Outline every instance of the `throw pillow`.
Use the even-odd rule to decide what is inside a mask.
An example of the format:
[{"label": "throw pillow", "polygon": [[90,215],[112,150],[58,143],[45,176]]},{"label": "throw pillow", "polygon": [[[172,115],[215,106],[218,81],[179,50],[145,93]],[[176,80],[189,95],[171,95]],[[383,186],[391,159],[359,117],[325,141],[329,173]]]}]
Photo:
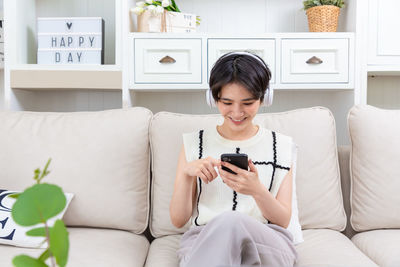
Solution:
[{"label": "throw pillow", "polygon": [[350,160],[351,184],[351,193],[350,197],[351,209],[351,214],[350,221],[353,229],[359,232],[370,230],[390,228],[400,228],[400,215],[399,211],[400,199],[399,191],[400,185],[400,170],[397,166],[400,161],[400,110],[390,110],[382,109],[367,105],[356,105],[349,111],[348,118],[349,131],[351,139],[352,151]]},{"label": "throw pillow", "polygon": [[[39,227],[43,225],[38,225],[27,227],[21,226],[15,223],[11,215],[11,211],[12,207],[16,200],[8,196],[19,192],[0,189],[0,244],[4,244],[22,247],[35,248],[43,248],[47,246],[44,243],[45,237],[37,237],[27,236],[26,232],[34,228]],[[48,220],[48,223],[50,227],[54,225],[55,221],[62,218],[71,201],[74,195],[70,193],[65,193],[67,201],[66,205],[63,211],[56,216]]]}]

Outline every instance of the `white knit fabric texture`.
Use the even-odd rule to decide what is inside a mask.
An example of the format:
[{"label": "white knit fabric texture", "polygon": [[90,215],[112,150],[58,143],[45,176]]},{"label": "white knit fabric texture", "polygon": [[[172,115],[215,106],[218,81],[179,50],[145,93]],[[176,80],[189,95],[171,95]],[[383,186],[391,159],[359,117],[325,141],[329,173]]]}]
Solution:
[{"label": "white knit fabric texture", "polygon": [[[273,143],[273,135],[271,131],[259,126],[257,134],[246,140],[241,141],[229,140],[221,136],[215,127],[203,130],[202,147],[202,158],[210,156],[218,160],[223,153],[234,153],[238,152],[247,154],[252,161],[256,163],[256,167],[258,171],[259,177],[263,185],[269,189],[273,170],[273,164],[258,164],[264,162],[274,162]],[[216,216],[225,211],[232,210],[234,205],[234,191],[223,182],[219,175],[215,180],[208,184],[198,182],[197,193],[201,192],[198,204],[194,211],[192,218],[192,224],[204,225]],[[277,152],[276,163],[283,167],[291,167],[292,161],[292,138],[278,133],[276,133],[276,148]],[[254,199],[250,196],[237,193],[236,202],[236,210],[249,215],[264,223],[268,221],[263,216]],[[188,162],[199,159],[199,131],[183,135],[186,158]],[[288,170],[276,168],[272,187],[270,191],[275,198],[280,186]]]}]

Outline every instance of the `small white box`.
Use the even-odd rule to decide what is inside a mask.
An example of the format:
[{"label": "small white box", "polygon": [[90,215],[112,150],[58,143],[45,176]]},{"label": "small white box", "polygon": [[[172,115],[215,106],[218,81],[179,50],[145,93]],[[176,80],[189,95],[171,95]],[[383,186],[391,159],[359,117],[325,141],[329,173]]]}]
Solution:
[{"label": "small white box", "polygon": [[181,33],[186,32],[196,32],[196,15],[184,13],[167,11],[163,14],[154,15],[150,11],[146,11],[139,15],[137,19],[138,28],[138,32],[162,32],[163,30],[162,24],[165,23],[165,32]]},{"label": "small white box", "polygon": [[86,50],[80,49],[60,50],[50,49],[38,49],[38,64],[53,64],[51,65],[58,64],[101,64],[102,60],[102,49],[88,49]]},{"label": "small white box", "polygon": [[53,48],[51,49],[82,48],[102,48],[102,33],[85,34],[85,33],[80,34],[80,33],[67,34],[69,35],[63,34],[38,34],[38,49],[42,49],[42,48],[46,49]]},{"label": "small white box", "polygon": [[69,17],[71,18],[65,17],[49,17],[45,18],[37,18],[37,32],[40,33],[103,33],[103,21],[101,17]]}]

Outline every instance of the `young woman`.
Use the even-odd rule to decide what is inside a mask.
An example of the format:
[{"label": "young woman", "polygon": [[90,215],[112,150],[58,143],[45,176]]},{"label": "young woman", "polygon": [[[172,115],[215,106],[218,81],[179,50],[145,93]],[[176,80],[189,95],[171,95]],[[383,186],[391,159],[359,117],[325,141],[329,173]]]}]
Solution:
[{"label": "young woman", "polygon": [[[173,194],[170,205],[170,219],[177,228],[183,227],[192,217],[192,226],[182,237],[178,255],[181,267],[243,266],[294,266],[297,256],[293,243],[292,234],[286,229],[291,218],[292,184],[292,151],[293,143],[291,138],[256,125],[253,121],[261,104],[271,100],[269,85],[271,74],[266,64],[258,56],[245,52],[233,52],[222,56],[213,67],[210,77],[210,94],[224,119],[222,124],[209,129],[204,129],[183,135],[183,145],[179,158]],[[246,153],[249,157],[249,170],[241,169],[229,163],[220,161],[220,155],[225,153]],[[223,170],[222,166],[232,169],[236,174]]]}]

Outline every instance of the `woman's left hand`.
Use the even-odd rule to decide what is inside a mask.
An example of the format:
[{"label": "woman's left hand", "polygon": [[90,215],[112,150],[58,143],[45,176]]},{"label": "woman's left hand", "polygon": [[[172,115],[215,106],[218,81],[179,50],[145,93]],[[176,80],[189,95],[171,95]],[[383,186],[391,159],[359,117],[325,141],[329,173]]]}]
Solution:
[{"label": "woman's left hand", "polygon": [[224,183],[225,183],[236,192],[247,195],[254,195],[262,188],[262,184],[259,179],[257,169],[253,163],[249,158],[249,165],[250,171],[245,170],[227,162],[221,162],[221,165],[225,166],[237,174],[236,175],[223,170],[221,166],[219,167],[219,173]]}]

